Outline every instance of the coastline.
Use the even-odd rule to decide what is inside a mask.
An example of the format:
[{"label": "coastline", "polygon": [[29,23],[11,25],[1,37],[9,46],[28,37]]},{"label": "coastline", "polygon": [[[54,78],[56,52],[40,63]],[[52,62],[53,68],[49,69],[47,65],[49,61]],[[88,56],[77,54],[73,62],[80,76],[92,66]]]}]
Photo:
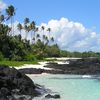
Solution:
[{"label": "coastline", "polygon": [[39,64],[38,65],[26,64],[24,66],[16,67],[15,68],[19,70],[21,72],[27,74],[40,74],[44,73],[57,74],[68,74],[75,75],[73,74],[80,75],[95,75],[100,74],[100,66],[99,68],[100,64],[100,58],[79,58],[81,59],[73,58],[74,59],[70,58],[72,59],[66,58],[70,60],[65,60],[65,59],[62,61],[57,61],[49,62],[51,61],[47,62],[49,61],[39,62]]}]

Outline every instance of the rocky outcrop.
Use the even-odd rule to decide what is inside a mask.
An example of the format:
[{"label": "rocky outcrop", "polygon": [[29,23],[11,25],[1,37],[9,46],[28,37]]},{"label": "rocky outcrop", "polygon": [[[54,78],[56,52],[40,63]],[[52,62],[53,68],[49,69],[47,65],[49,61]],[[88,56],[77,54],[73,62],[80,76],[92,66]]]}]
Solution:
[{"label": "rocky outcrop", "polygon": [[78,74],[82,75],[87,74],[93,75],[94,74],[100,74],[100,58],[84,58],[80,59],[71,59],[69,60],[69,64],[61,64],[53,63],[49,63],[45,66],[43,67],[52,68],[52,70],[38,69],[32,68],[28,68],[20,69],[18,70],[22,73],[29,74],[39,74],[44,73],[59,74]]},{"label": "rocky outcrop", "polygon": [[19,71],[14,68],[9,68],[8,66],[0,65],[0,100],[32,100],[32,98],[41,94],[38,90],[37,92],[37,87],[29,77],[24,74],[20,73]]},{"label": "rocky outcrop", "polygon": [[26,74],[40,74],[44,72],[44,69],[40,69],[32,68],[25,68],[23,69],[19,69],[19,72]]},{"label": "rocky outcrop", "polygon": [[55,71],[52,72],[51,70],[51,72],[49,71],[47,72],[53,73],[54,72],[55,75],[55,73],[58,74],[78,74],[82,75],[87,74],[93,75],[94,74],[100,74],[100,58],[94,58],[90,57],[92,58],[85,58],[74,60],[69,60],[70,63],[68,64],[64,64],[50,63],[47,65],[43,67],[46,67],[55,69]]}]

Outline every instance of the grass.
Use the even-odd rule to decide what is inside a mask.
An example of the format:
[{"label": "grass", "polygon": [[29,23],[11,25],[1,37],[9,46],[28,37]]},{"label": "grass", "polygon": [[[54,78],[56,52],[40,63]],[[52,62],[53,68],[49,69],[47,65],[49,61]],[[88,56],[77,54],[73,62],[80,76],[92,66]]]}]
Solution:
[{"label": "grass", "polygon": [[0,65],[6,65],[14,67],[18,67],[23,65],[26,64],[40,64],[37,62],[46,61],[56,61],[58,59],[52,59],[48,58],[50,59],[44,58],[43,60],[31,61],[8,61],[6,60],[0,61]]},{"label": "grass", "polygon": [[0,65],[4,65],[13,66],[21,66],[25,64],[38,64],[38,62],[36,61],[0,61]]}]

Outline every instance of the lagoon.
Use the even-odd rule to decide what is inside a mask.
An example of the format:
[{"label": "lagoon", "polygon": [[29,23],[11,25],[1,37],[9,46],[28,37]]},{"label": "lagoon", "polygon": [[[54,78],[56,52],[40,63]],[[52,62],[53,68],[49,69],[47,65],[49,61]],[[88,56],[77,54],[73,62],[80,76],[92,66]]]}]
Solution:
[{"label": "lagoon", "polygon": [[[57,100],[100,100],[100,81],[96,79],[88,78],[82,78],[82,76],[80,75],[65,75],[55,74],[57,75],[51,74],[46,74],[42,75],[29,75],[30,78],[35,82],[44,86],[46,86],[44,87],[50,89],[54,92],[58,94],[60,94],[61,97],[62,98]],[[48,100],[43,98],[45,97],[43,96],[41,97],[32,99],[35,100]],[[51,99],[49,100],[53,100],[55,99]]]}]

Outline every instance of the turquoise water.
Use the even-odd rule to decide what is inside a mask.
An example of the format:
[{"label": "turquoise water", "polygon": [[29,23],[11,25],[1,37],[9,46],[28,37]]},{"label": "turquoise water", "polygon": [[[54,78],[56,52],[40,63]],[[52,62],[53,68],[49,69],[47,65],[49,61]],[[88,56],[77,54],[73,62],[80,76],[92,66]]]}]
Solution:
[{"label": "turquoise water", "polygon": [[[31,76],[32,79],[37,83],[43,85],[47,88],[51,89],[54,92],[56,92],[61,95],[61,99],[59,100],[100,100],[100,81],[99,81],[95,79],[81,79],[81,76],[75,75],[53,75],[47,74],[49,75],[34,76],[36,77]],[[39,100],[45,100],[43,99],[36,99]]]}]

